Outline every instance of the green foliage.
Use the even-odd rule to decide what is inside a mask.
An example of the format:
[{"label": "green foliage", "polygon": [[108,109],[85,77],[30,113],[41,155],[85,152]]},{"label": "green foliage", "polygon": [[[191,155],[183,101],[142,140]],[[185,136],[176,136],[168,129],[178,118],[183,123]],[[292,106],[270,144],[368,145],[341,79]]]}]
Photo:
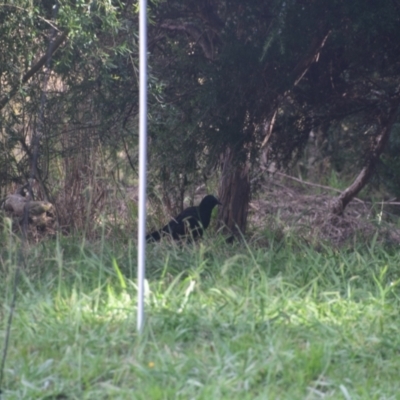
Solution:
[{"label": "green foliage", "polygon": [[[266,2],[214,1],[187,2],[169,1],[154,7],[155,25],[150,35],[155,37],[156,43],[151,49],[153,70],[163,83],[161,101],[163,106],[152,121],[151,132],[152,170],[170,189],[179,185],[179,176],[187,174],[189,183],[201,181],[218,161],[218,157],[228,146],[234,149],[236,162],[256,160],[265,137],[265,128],[276,111],[276,119],[268,145],[268,161],[283,165],[294,164],[303,153],[311,129],[320,128],[326,142],[324,153],[332,158],[332,165],[338,170],[362,165],[370,148],[371,139],[379,132],[379,121],[384,122],[389,100],[400,83],[397,71],[400,33],[397,9],[395,3],[353,2],[332,1],[328,4],[319,2],[271,1]],[[199,28],[203,39],[198,38],[188,26]]]},{"label": "green foliage", "polygon": [[[226,149],[231,147],[236,164],[251,162],[257,171],[260,154],[267,151],[267,162],[275,162],[280,166],[292,165],[299,159],[307,143],[311,129],[319,129],[325,143],[323,151],[338,172],[347,164],[353,169],[361,164],[353,162],[355,158],[363,160],[385,120],[391,103],[398,96],[399,76],[400,33],[397,2],[351,1],[334,0],[330,2],[270,0],[266,1],[216,0],[181,1],[150,1],[149,8],[149,166],[150,190],[154,196],[180,205],[187,192],[212,179]],[[24,182],[31,172],[34,135],[40,139],[39,175],[48,193],[60,204],[65,201],[59,190],[62,184],[69,192],[80,177],[83,191],[89,187],[90,177],[111,176],[126,185],[133,183],[137,172],[138,59],[137,4],[100,0],[93,2],[60,0],[57,14],[54,1],[19,1],[0,5],[0,102],[5,101],[0,118],[0,188],[10,191],[10,182]],[[67,38],[53,56],[47,68],[42,67],[22,85],[21,80],[49,49],[50,39],[68,33]],[[93,173],[95,161],[99,161],[104,172],[100,174]],[[267,127],[274,120],[270,137],[266,141]]]},{"label": "green foliage", "polygon": [[[20,282],[17,309],[14,319],[3,389],[5,397],[39,399],[55,397],[91,398],[158,399],[194,398],[205,399],[304,398],[312,392],[330,398],[350,397],[355,399],[395,397],[400,389],[396,373],[399,363],[395,350],[399,347],[398,251],[391,253],[373,244],[346,253],[326,248],[320,253],[303,246],[293,247],[290,242],[271,242],[270,248],[257,248],[254,244],[228,246],[217,240],[204,241],[198,246],[155,245],[148,248],[146,307],[146,327],[140,339],[135,332],[136,294],[136,244],[122,245],[104,241],[85,245],[74,239],[61,238],[29,249],[27,267]],[[15,270],[17,255],[10,237],[8,246],[1,249],[0,270],[1,315],[7,315],[11,294],[10,282]],[[0,337],[4,337],[6,318],[0,318]]]},{"label": "green foliage", "polygon": [[[99,143],[104,143],[114,154],[136,143],[136,126],[132,127],[137,107],[137,30],[136,15],[133,9],[121,3],[112,3],[100,0],[92,3],[63,1],[58,3],[58,8],[51,2],[28,3],[22,0],[16,5],[0,5],[2,54],[0,60],[1,89],[0,100],[8,99],[7,107],[3,108],[0,122],[1,186],[13,180],[22,181],[29,176],[32,160],[32,136],[40,137],[39,167],[38,171],[46,186],[55,186],[59,181],[60,161],[72,157],[86,159],[88,154],[96,149]],[[59,37],[67,32],[67,38],[48,63],[49,71],[42,66],[23,86],[20,82],[22,77],[34,67],[39,59],[49,51],[51,38]],[[64,173],[68,176],[72,171],[67,169]]]}]

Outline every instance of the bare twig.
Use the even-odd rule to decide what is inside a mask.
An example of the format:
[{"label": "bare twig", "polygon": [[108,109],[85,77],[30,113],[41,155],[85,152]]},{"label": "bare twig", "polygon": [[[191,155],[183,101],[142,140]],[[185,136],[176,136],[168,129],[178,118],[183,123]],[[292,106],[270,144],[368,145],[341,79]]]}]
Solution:
[{"label": "bare twig", "polygon": [[[277,171],[273,173],[300,183],[304,185],[320,188],[332,191],[339,193],[343,192],[342,191],[338,189],[327,186],[314,183],[305,181],[286,174]],[[358,198],[354,198],[354,200],[364,204],[366,202]]]},{"label": "bare twig", "polygon": [[[46,52],[32,68],[22,77],[21,84],[22,85],[24,84],[31,78],[45,65],[55,52],[61,45],[66,39],[68,35],[68,31],[64,31],[51,45],[51,52]],[[0,100],[0,110],[4,108],[11,99],[17,94],[19,89],[19,85],[14,88]]]}]

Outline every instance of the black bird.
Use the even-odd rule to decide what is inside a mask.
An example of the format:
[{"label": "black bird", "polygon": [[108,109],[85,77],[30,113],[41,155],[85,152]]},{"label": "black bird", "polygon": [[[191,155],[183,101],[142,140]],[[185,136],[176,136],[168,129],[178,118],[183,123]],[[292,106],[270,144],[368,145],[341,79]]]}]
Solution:
[{"label": "black bird", "polygon": [[213,208],[217,205],[222,205],[213,195],[207,195],[202,200],[198,206],[189,207],[182,211],[178,216],[174,218],[166,225],[162,229],[152,232],[146,236],[146,241],[150,242],[153,241],[159,241],[163,235],[169,234],[174,240],[178,240],[187,237],[195,239],[202,236],[203,232],[209,225]]}]

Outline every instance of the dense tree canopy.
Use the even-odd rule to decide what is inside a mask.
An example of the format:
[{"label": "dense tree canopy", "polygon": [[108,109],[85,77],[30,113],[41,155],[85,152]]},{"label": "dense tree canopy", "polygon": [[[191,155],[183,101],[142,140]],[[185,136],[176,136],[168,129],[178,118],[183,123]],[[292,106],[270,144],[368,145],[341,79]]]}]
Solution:
[{"label": "dense tree canopy", "polygon": [[[296,162],[306,145],[312,130],[325,145],[325,150],[341,168],[346,157],[351,157],[353,165],[365,168],[361,183],[368,180],[377,164],[393,169],[384,176],[391,177],[397,161],[389,153],[381,164],[380,155],[398,121],[400,54],[400,5],[397,0],[378,2],[370,0],[343,1],[285,0],[250,1],[228,0],[150,1],[149,60],[150,67],[149,130],[150,189],[181,209],[185,193],[211,178],[219,178],[219,194],[224,205],[220,212],[220,222],[232,232],[245,231],[248,205],[251,193],[250,177],[260,168],[260,159],[283,166]],[[82,188],[94,185],[84,177],[88,172],[95,175],[92,160],[102,158],[105,167],[125,183],[136,173],[138,88],[137,11],[135,2],[30,2],[20,1],[0,5],[2,55],[0,61],[1,144],[0,181],[3,187],[11,181],[24,181],[31,173],[33,148],[36,136],[41,145],[36,177],[51,196],[60,196],[60,177],[64,183],[64,192],[82,178]],[[353,189],[335,208],[340,213],[357,188]]]},{"label": "dense tree canopy", "polygon": [[[168,164],[169,156],[163,167],[181,174],[199,166],[205,148],[212,164],[221,161],[220,155],[225,154],[223,169],[229,164],[232,173],[227,173],[220,188],[223,203],[228,205],[222,213],[223,220],[233,230],[235,222],[244,231],[247,196],[243,196],[240,204],[233,204],[239,194],[250,190],[247,177],[249,159],[252,166],[258,168],[254,161],[264,149],[268,154],[268,159],[284,165],[297,159],[307,142],[311,129],[319,129],[329,139],[332,134],[337,135],[334,144],[336,148],[345,144],[359,153],[359,160],[364,160],[371,149],[371,142],[397,109],[399,81],[399,16],[397,3],[354,2],[276,1],[257,2],[221,1],[179,2],[165,1],[156,10],[156,24],[152,34],[156,39],[152,51],[154,65],[161,62],[165,98],[167,114],[173,109],[178,118],[173,127],[174,144],[173,153],[187,156],[181,158],[181,164]],[[155,137],[163,136],[168,142],[172,134],[168,129]],[[161,140],[162,146],[166,148],[166,143]],[[346,129],[340,129],[345,122]]]}]

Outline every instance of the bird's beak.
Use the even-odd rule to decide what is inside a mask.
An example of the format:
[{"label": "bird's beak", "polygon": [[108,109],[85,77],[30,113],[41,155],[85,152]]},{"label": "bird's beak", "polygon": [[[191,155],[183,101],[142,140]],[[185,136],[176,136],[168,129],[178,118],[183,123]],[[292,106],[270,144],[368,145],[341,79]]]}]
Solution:
[{"label": "bird's beak", "polygon": [[222,203],[219,201],[217,201],[217,204],[222,206]]}]

